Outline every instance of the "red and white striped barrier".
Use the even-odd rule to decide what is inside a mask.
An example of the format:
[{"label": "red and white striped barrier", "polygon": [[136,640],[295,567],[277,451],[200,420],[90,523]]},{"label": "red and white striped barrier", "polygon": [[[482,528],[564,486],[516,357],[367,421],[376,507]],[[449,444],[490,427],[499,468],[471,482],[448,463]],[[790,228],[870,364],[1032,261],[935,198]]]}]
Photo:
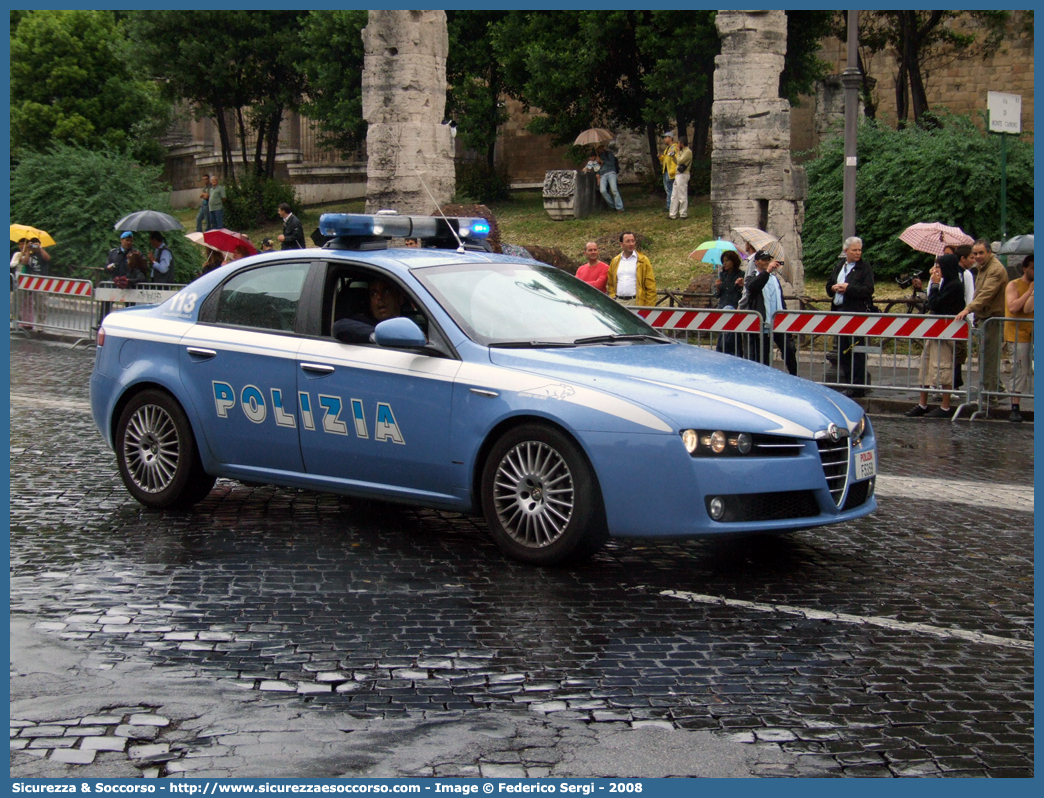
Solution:
[{"label": "red and white striped barrier", "polygon": [[950,317],[918,315],[852,314],[823,311],[809,312],[803,311],[778,311],[774,317],[772,328],[774,333],[857,336],[887,338],[903,338],[968,341],[970,325],[968,321],[957,321]]},{"label": "red and white striped barrier", "polygon": [[74,279],[45,277],[19,273],[17,286],[19,290],[50,293],[71,296],[89,298],[93,296],[93,286],[91,281]]},{"label": "red and white striped barrier", "polygon": [[753,311],[727,310],[704,310],[637,308],[634,312],[654,328],[659,329],[692,331],[752,333],[761,331],[761,316]]}]

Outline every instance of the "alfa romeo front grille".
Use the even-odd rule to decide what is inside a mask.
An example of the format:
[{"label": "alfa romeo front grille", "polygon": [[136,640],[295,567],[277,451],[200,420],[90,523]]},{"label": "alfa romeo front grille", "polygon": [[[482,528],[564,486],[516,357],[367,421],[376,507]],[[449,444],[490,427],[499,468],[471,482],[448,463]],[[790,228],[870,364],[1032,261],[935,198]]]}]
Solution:
[{"label": "alfa romeo front grille", "polygon": [[752,454],[756,456],[769,457],[787,457],[800,455],[804,450],[805,442],[799,439],[782,436],[759,433],[755,433],[752,437]]},{"label": "alfa romeo front grille", "polygon": [[824,473],[829,489],[835,503],[839,508],[844,497],[848,479],[850,456],[850,439],[846,435],[836,442],[825,436],[816,440]]}]

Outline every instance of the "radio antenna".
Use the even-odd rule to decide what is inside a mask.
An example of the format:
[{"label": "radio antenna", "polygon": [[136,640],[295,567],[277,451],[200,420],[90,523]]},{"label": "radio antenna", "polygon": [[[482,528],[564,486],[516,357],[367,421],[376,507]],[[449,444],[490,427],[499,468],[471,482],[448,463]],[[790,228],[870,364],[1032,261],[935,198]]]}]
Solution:
[{"label": "radio antenna", "polygon": [[446,222],[447,226],[458,244],[457,254],[465,254],[465,249],[462,241],[447,218],[444,214],[438,202],[434,197],[419,172],[413,173],[420,181],[422,185],[436,207],[442,219]]}]

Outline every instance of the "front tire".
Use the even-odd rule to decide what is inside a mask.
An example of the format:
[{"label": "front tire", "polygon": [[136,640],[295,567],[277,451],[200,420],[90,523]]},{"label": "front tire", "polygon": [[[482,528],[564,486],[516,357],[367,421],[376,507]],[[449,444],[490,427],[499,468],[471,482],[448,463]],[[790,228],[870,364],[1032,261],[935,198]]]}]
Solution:
[{"label": "front tire", "polygon": [[216,479],[204,472],[190,424],[182,408],[168,393],[158,390],[146,390],[133,397],[121,413],[116,430],[115,448],[121,477],[130,494],[143,505],[159,509],[190,507],[208,496]]},{"label": "front tire", "polygon": [[586,559],[603,546],[608,536],[600,493],[592,471],[584,455],[568,437],[554,428],[538,424],[526,424],[510,430],[493,445],[483,469],[481,492],[483,511],[494,541],[511,558],[533,565],[556,565]]}]

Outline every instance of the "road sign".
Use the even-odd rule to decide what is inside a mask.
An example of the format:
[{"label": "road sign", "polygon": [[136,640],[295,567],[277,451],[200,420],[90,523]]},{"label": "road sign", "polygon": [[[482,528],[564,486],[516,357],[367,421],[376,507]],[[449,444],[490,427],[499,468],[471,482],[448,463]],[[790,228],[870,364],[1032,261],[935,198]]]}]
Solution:
[{"label": "road sign", "polygon": [[989,128],[990,132],[998,133],[1021,134],[1021,95],[989,91],[988,96]]}]

